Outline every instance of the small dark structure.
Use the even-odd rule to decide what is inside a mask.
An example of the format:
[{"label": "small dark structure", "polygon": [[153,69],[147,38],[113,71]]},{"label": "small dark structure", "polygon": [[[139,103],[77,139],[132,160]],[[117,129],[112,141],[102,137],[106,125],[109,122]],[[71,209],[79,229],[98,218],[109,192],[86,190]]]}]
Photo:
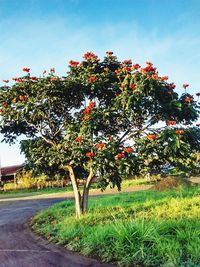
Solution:
[{"label": "small dark structure", "polygon": [[4,182],[13,181],[15,184],[16,182],[16,174],[24,168],[24,164],[19,164],[21,165],[16,165],[5,167],[0,168],[0,182]]}]

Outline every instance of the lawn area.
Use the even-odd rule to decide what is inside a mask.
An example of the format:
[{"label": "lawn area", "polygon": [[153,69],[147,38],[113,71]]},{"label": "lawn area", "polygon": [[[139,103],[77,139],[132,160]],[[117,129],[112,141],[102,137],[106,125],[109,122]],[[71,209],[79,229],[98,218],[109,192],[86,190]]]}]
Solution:
[{"label": "lawn area", "polygon": [[94,197],[90,199],[90,209],[88,214],[82,216],[80,220],[74,219],[74,205],[73,201],[65,201],[49,208],[36,215],[32,222],[33,230],[44,236],[51,241],[65,246],[69,249],[77,251],[85,255],[99,259],[105,262],[111,262],[116,263],[120,266],[182,266],[193,267],[200,266],[200,186],[193,186],[172,191],[158,192],[152,190],[129,193],[122,193],[111,196]]}]

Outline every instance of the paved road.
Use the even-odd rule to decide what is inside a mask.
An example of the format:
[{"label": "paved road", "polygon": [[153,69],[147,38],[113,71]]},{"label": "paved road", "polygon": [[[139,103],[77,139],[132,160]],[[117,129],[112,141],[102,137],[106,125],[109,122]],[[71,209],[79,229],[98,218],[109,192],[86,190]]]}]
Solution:
[{"label": "paved road", "polygon": [[38,211],[58,202],[64,199],[63,198],[52,198],[40,199],[30,199],[22,198],[19,200],[9,199],[0,200],[0,267],[82,267],[86,266],[103,267],[108,267],[112,265],[102,264],[94,260],[83,257],[73,252],[68,251],[63,248],[50,244],[46,241],[34,235],[29,229],[26,221]]}]

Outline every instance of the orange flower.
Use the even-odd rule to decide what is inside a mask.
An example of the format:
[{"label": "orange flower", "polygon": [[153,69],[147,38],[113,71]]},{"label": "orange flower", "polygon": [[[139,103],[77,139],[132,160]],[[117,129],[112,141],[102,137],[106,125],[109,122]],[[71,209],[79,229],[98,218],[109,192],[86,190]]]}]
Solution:
[{"label": "orange flower", "polygon": [[76,137],[75,141],[81,143],[83,139],[81,138],[83,137],[79,136],[77,137]]},{"label": "orange flower", "polygon": [[88,61],[94,61],[98,62],[99,60],[97,55],[96,55],[92,52],[88,52],[84,54],[83,58],[87,60]]},{"label": "orange flower", "polygon": [[91,101],[89,104],[83,111],[84,116],[83,120],[88,120],[89,118],[90,113],[91,113],[93,108],[96,106],[96,102],[94,101],[95,102]]},{"label": "orange flower", "polygon": [[22,71],[27,72],[31,71],[29,70],[31,69],[26,67],[22,69]]},{"label": "orange flower", "polygon": [[131,68],[129,67],[125,67],[122,69],[126,72],[127,70],[127,72],[131,71]]},{"label": "orange flower", "polygon": [[56,77],[52,77],[51,76],[50,81],[54,81],[58,79]]},{"label": "orange flower", "polygon": [[193,102],[193,97],[191,96],[189,96],[185,98],[184,101],[190,103],[192,100]]},{"label": "orange flower", "polygon": [[102,149],[106,146],[105,145],[104,143],[100,143],[96,145],[96,148],[98,149]]},{"label": "orange flower", "polygon": [[94,152],[87,152],[86,154],[86,158],[87,157],[91,158],[94,157],[95,153],[94,155]]},{"label": "orange flower", "polygon": [[177,86],[173,83],[169,83],[171,84],[168,84],[168,88],[171,89],[173,89]]},{"label": "orange flower", "polygon": [[92,102],[92,100],[89,104],[83,111],[84,114],[90,114],[92,110],[96,105],[96,102]]},{"label": "orange flower", "polygon": [[150,140],[154,140],[157,139],[157,135],[153,134],[149,135],[146,137]]},{"label": "orange flower", "polygon": [[134,64],[133,67],[133,69],[138,70],[140,67],[140,65],[138,64]]},{"label": "orange flower", "polygon": [[93,75],[89,77],[89,81],[93,83],[95,82],[97,78],[95,77],[97,76]]},{"label": "orange flower", "polygon": [[84,115],[83,120],[85,121],[89,120],[89,115]]},{"label": "orange flower", "polygon": [[163,81],[168,80],[168,76],[164,76],[160,78],[162,82]]},{"label": "orange flower", "polygon": [[107,51],[106,54],[109,55],[113,55],[113,52],[111,51]]},{"label": "orange flower", "polygon": [[91,108],[91,109],[95,107],[96,106],[96,102],[95,101],[91,101],[89,104],[89,108]]},{"label": "orange flower", "polygon": [[83,112],[85,115],[89,115],[91,112],[91,110],[88,106],[87,108],[83,110]]},{"label": "orange flower", "polygon": [[184,132],[184,130],[177,130],[174,132],[178,135],[185,133]]},{"label": "orange flower", "polygon": [[37,77],[33,76],[35,77],[30,77],[30,80],[34,81],[37,80]]},{"label": "orange flower", "polygon": [[125,147],[127,148],[124,148],[124,152],[128,153],[132,153],[134,151],[133,148],[129,147]]},{"label": "orange flower", "polygon": [[77,61],[70,60],[69,63],[70,66],[73,67],[77,67],[79,64],[79,62]]},{"label": "orange flower", "polygon": [[159,74],[153,74],[152,77],[153,80],[157,80],[159,78],[158,75]]},{"label": "orange flower", "polygon": [[152,67],[152,64],[148,64],[147,67],[141,69],[141,72],[144,73],[155,72],[156,70],[156,68]]},{"label": "orange flower", "polygon": [[20,101],[24,101],[28,100],[28,96],[24,95],[20,95],[19,98]]},{"label": "orange flower", "polygon": [[130,59],[128,60],[124,60],[122,63],[126,65],[131,65],[132,64],[132,60]]},{"label": "orange flower", "polygon": [[135,90],[136,89],[136,85],[134,84],[130,84],[129,87],[130,89]]},{"label": "orange flower", "polygon": [[190,84],[183,84],[183,88],[186,89],[189,85]]},{"label": "orange flower", "polygon": [[0,109],[0,113],[3,113],[3,109]]},{"label": "orange flower", "polygon": [[114,157],[117,159],[121,159],[125,157],[125,154],[123,153],[119,153]]},{"label": "orange flower", "polygon": [[[123,71],[123,68],[118,68],[120,69],[115,70],[115,73],[119,75],[119,73],[120,75]],[[120,76],[117,77],[119,78]]]},{"label": "orange flower", "polygon": [[168,125],[175,125],[177,122],[174,120],[170,120],[165,123]]}]

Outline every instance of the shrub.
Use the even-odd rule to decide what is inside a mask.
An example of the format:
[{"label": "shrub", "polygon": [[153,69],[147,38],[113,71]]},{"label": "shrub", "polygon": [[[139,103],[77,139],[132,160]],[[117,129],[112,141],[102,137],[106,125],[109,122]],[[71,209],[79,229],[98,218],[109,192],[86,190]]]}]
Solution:
[{"label": "shrub", "polygon": [[14,190],[18,189],[18,185],[13,183],[5,183],[3,187],[3,191],[7,191]]},{"label": "shrub", "polygon": [[37,178],[32,175],[32,172],[22,172],[17,178],[17,183],[19,187],[19,189],[32,189],[37,187]]},{"label": "shrub", "polygon": [[34,176],[31,171],[24,171],[17,175],[17,182],[16,184],[12,182],[6,183],[5,183],[3,187],[3,191],[17,190],[24,189],[37,189],[37,190],[45,188],[50,188],[65,187],[69,185],[69,183],[67,179],[49,179],[46,175]]},{"label": "shrub", "polygon": [[154,189],[159,190],[157,191],[162,191],[171,189],[181,187],[187,186],[191,186],[192,183],[188,180],[187,179],[173,176],[169,176],[165,178],[164,178],[156,184],[155,183]]},{"label": "shrub", "polygon": [[19,189],[40,189],[46,187],[46,182],[47,178],[45,175],[41,175],[37,177],[34,177],[31,171],[27,172],[23,171],[17,177],[17,184],[13,183],[8,183],[4,184],[4,191],[14,190]]}]

